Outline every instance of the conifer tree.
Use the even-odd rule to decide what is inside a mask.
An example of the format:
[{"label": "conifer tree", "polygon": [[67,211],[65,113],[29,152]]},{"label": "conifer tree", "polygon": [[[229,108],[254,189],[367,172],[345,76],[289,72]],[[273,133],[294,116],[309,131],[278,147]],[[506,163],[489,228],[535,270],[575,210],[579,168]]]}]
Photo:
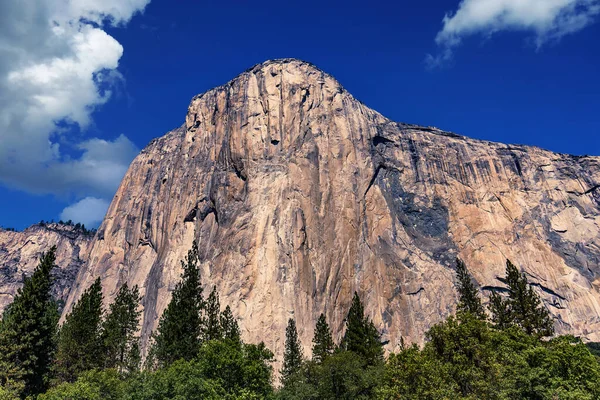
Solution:
[{"label": "conifer tree", "polygon": [[240,330],[237,322],[233,316],[233,315],[228,304],[222,314],[221,312],[220,322],[223,338],[237,343],[241,343]]},{"label": "conifer tree", "polygon": [[152,351],[155,360],[159,367],[167,366],[180,359],[190,360],[197,355],[202,341],[201,335],[205,326],[203,311],[205,306],[203,297],[198,265],[198,248],[195,241],[185,260],[181,262],[183,271],[181,280],[177,285],[172,295],[171,301],[162,315],[154,338],[154,347]]},{"label": "conifer tree", "polygon": [[326,321],[325,315],[322,313],[319,318],[316,325],[313,339],[312,358],[316,363],[321,363],[329,356],[333,353],[335,346],[332,337],[330,329]]},{"label": "conifer tree", "polygon": [[222,331],[220,317],[220,307],[219,296],[215,285],[207,300],[206,305],[206,323],[205,340],[220,340],[222,337]]},{"label": "conifer tree", "polygon": [[55,369],[57,378],[61,381],[72,382],[83,372],[102,366],[102,353],[101,330],[103,311],[103,299],[101,281],[98,277],[95,282],[84,292],[67,317],[59,332]]},{"label": "conifer tree", "polygon": [[25,278],[23,285],[18,291],[12,303],[4,311],[0,325],[0,386],[10,387],[14,385],[20,389],[23,397],[40,393],[46,389],[51,363],[55,348],[56,333],[59,316],[56,302],[51,299],[52,271],[55,266],[55,256],[56,246],[42,255],[39,263],[31,276]]},{"label": "conifer tree", "polygon": [[527,334],[539,337],[550,336],[554,333],[553,322],[548,311],[542,304],[539,296],[528,283],[527,279],[525,274],[521,272],[507,259],[506,272],[506,282],[508,289],[508,299],[502,299],[499,294],[494,293],[490,298],[490,309],[493,315],[492,319],[498,328],[503,328],[510,325],[516,325],[522,328]]},{"label": "conifer tree", "polygon": [[457,307],[457,311],[460,313],[468,313],[478,319],[482,320],[486,320],[486,314],[477,290],[471,279],[471,277],[463,261],[457,258],[456,261],[456,272],[458,283],[459,301]]},{"label": "conifer tree", "polygon": [[350,351],[355,353],[361,357],[370,365],[374,365],[383,361],[383,346],[381,342],[381,337],[374,325],[364,314],[364,307],[357,293],[355,292],[349,312],[346,319],[346,330],[340,346],[342,350]]},{"label": "conifer tree", "polygon": [[141,366],[142,362],[141,354],[139,344],[139,339],[136,339],[132,344],[129,350],[125,361],[126,363],[125,368],[128,373],[134,373],[139,371]]},{"label": "conifer tree", "polygon": [[139,353],[138,338],[134,335],[137,331],[140,317],[140,311],[138,310],[140,299],[139,291],[137,285],[130,290],[126,282],[120,289],[114,301],[110,306],[109,312],[102,326],[102,341],[104,353],[104,367],[117,369],[120,373],[127,369],[131,362],[129,359],[130,356],[136,357],[135,350]]},{"label": "conifer tree", "polygon": [[495,328],[503,330],[507,328],[512,325],[513,321],[508,304],[508,301],[505,301],[501,295],[496,292],[492,292],[489,298],[489,303],[488,307],[491,313],[491,320]]},{"label": "conifer tree", "polygon": [[506,274],[506,280],[509,291],[508,303],[512,317],[515,323],[523,328],[527,334],[541,337],[546,336],[550,336],[554,333],[552,320],[547,310],[542,304],[539,296],[528,282],[525,274],[521,272],[507,259]]},{"label": "conifer tree", "polygon": [[300,341],[299,340],[295,320],[290,317],[286,330],[286,338],[284,354],[283,367],[281,371],[281,379],[284,386],[286,381],[290,376],[299,371],[303,361],[303,353]]}]

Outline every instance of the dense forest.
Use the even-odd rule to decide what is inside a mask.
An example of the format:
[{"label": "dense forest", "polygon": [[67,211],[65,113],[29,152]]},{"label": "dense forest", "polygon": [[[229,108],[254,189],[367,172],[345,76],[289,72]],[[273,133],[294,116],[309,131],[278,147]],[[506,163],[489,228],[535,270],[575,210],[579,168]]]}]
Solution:
[{"label": "dense forest", "polygon": [[600,345],[586,344],[574,336],[554,336],[552,319],[523,273],[508,260],[506,266],[506,292],[492,294],[486,310],[464,262],[456,260],[456,277],[459,299],[456,313],[427,331],[423,347],[402,342],[397,352],[385,355],[380,333],[365,313],[360,297],[355,293],[345,321],[345,331],[339,343],[334,342],[326,314],[321,314],[315,326],[311,358],[304,356],[294,320],[290,318],[285,333],[285,350],[282,369],[273,374],[274,355],[263,343],[249,344],[242,341],[238,324],[229,307],[222,309],[216,287],[205,297],[198,267],[198,248],[194,245],[182,263],[182,276],[152,338],[147,355],[142,357],[137,334],[140,318],[140,295],[137,287],[122,286],[113,303],[105,310],[100,279],[95,281],[84,293],[59,327],[58,304],[50,296],[55,264],[54,248],[43,255],[34,273],[28,278],[0,320],[0,400],[27,398],[45,400],[72,399],[231,399],[550,399],[600,399]]}]

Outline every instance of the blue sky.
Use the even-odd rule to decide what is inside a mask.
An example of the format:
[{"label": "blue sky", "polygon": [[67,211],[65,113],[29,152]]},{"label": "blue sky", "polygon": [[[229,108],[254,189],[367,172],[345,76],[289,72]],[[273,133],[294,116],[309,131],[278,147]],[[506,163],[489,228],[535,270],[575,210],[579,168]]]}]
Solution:
[{"label": "blue sky", "polygon": [[600,155],[600,23],[600,0],[436,0],[420,2],[341,2],[278,2],[130,0],[5,0],[0,6],[0,225],[21,229],[42,219],[75,219],[90,225],[98,224],[131,158],[152,139],[182,124],[191,97],[229,80],[252,65],[272,58],[293,57],[310,61],[337,78],[354,96],[393,120],[433,126],[480,139],[533,145],[559,152]]}]

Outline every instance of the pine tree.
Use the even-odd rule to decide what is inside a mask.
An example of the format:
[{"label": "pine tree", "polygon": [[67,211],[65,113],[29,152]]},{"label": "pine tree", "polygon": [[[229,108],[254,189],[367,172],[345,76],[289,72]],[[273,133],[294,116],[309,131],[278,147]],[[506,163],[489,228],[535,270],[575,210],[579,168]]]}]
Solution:
[{"label": "pine tree", "polygon": [[329,356],[333,353],[335,346],[332,337],[330,329],[326,321],[325,315],[321,313],[316,325],[313,339],[312,360],[320,364]]},{"label": "pine tree", "polygon": [[134,373],[139,371],[141,366],[142,362],[141,354],[139,344],[139,339],[133,342],[128,352],[128,354],[125,360],[126,362],[125,368],[128,373]]},{"label": "pine tree", "polygon": [[202,342],[201,335],[205,326],[203,311],[205,306],[203,297],[198,265],[198,248],[195,241],[185,260],[181,262],[183,271],[181,280],[177,285],[172,295],[172,299],[160,319],[158,328],[154,337],[154,348],[152,352],[159,367],[169,365],[180,359],[189,360],[196,356]]},{"label": "pine tree", "polygon": [[457,307],[458,313],[469,313],[476,318],[482,320],[486,320],[486,314],[477,290],[471,279],[471,277],[463,261],[457,258],[456,261],[456,273],[458,280],[459,301]]},{"label": "pine tree", "polygon": [[116,369],[120,372],[124,372],[130,363],[129,356],[139,340],[135,335],[137,331],[140,317],[140,311],[138,310],[140,299],[139,291],[136,285],[130,290],[126,282],[120,289],[114,301],[110,306],[109,312],[102,326],[102,341],[104,352],[104,368],[112,368]]},{"label": "pine tree", "polygon": [[22,391],[22,396],[34,395],[43,392],[47,385],[51,362],[54,352],[57,326],[59,315],[56,302],[51,299],[52,271],[55,266],[55,255],[56,247],[52,247],[49,251],[43,254],[38,265],[31,276],[25,279],[22,287],[17,293],[11,305],[7,307],[3,314],[0,324],[0,386],[18,386]]},{"label": "pine tree", "polygon": [[528,283],[525,273],[519,273],[521,272],[507,259],[506,274],[506,282],[509,290],[508,303],[513,321],[518,325],[524,329],[527,334],[541,337],[546,336],[550,336],[554,333],[552,320],[546,308],[544,308],[538,295]]},{"label": "pine tree", "polygon": [[219,296],[215,285],[207,300],[206,305],[206,323],[205,340],[220,340],[222,337],[222,331],[220,319],[220,307]]},{"label": "pine tree", "polygon": [[240,331],[238,324],[233,315],[229,306],[229,304],[221,314],[220,322],[222,333],[224,339],[229,340],[236,343],[241,343]]},{"label": "pine tree", "polygon": [[296,327],[295,320],[290,318],[286,329],[286,338],[284,355],[283,366],[281,373],[281,380],[284,385],[289,377],[299,371],[303,361],[303,353],[300,341],[299,340]]},{"label": "pine tree", "polygon": [[349,312],[346,319],[346,330],[340,346],[342,350],[350,351],[355,353],[361,357],[370,365],[374,365],[383,361],[383,346],[381,342],[381,337],[374,325],[364,314],[364,307],[357,293],[355,292]]},{"label": "pine tree", "polygon": [[526,275],[522,273],[507,259],[506,272],[506,282],[508,289],[508,299],[502,299],[501,296],[495,293],[490,297],[490,310],[493,314],[492,319],[496,327],[502,329],[511,325],[516,325],[522,328],[527,334],[539,337],[550,336],[554,333],[553,322],[548,311],[542,304],[539,296],[528,283]]},{"label": "pine tree", "polygon": [[489,303],[488,307],[491,313],[491,320],[494,326],[498,329],[506,329],[511,326],[513,321],[508,304],[508,301],[504,300],[501,295],[496,292],[492,292],[489,298]]},{"label": "pine tree", "polygon": [[95,282],[84,292],[67,317],[59,332],[55,369],[57,378],[61,381],[72,382],[83,372],[102,366],[102,352],[101,329],[103,311],[103,300],[101,280],[97,278]]}]

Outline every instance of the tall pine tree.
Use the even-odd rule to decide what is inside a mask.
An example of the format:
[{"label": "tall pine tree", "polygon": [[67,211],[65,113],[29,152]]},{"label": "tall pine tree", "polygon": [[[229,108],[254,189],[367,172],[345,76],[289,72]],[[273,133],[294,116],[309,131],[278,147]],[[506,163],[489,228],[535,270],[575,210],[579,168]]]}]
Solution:
[{"label": "tall pine tree", "polygon": [[352,301],[346,320],[346,330],[340,346],[342,350],[351,351],[363,358],[369,365],[374,365],[383,362],[383,345],[381,342],[381,337],[374,325],[364,314],[364,307],[357,293],[355,291]]},{"label": "tall pine tree", "polygon": [[126,282],[120,289],[114,301],[110,306],[109,312],[102,326],[102,341],[104,353],[104,367],[117,369],[120,373],[128,370],[129,366],[139,362],[130,360],[130,358],[135,359],[139,357],[139,348],[137,344],[139,339],[135,335],[137,331],[140,318],[139,304],[140,300],[139,291],[137,285],[130,290]]},{"label": "tall pine tree", "polygon": [[316,325],[313,339],[312,356],[312,360],[320,364],[329,356],[333,353],[335,346],[330,329],[326,321],[325,315],[321,313]]},{"label": "tall pine tree", "polygon": [[101,281],[98,277],[95,282],[84,292],[67,317],[59,332],[58,344],[55,367],[56,377],[62,382],[72,382],[83,372],[93,369],[102,367],[102,353],[101,328],[103,313],[103,299]]},{"label": "tall pine tree", "polygon": [[203,311],[205,306],[203,297],[198,265],[198,248],[195,241],[185,260],[181,262],[183,271],[181,280],[177,285],[172,295],[171,301],[162,315],[156,332],[154,336],[154,342],[152,353],[154,359],[159,367],[167,366],[180,359],[190,360],[197,355],[202,341],[201,335],[205,327]]},{"label": "tall pine tree", "polygon": [[235,343],[241,344],[241,340],[239,326],[233,315],[228,304],[222,314],[221,312],[220,322],[222,333],[224,339],[229,340]]},{"label": "tall pine tree", "polygon": [[284,354],[283,367],[281,371],[281,380],[284,385],[286,384],[288,378],[300,370],[303,360],[303,353],[300,341],[299,340],[295,320],[290,318],[286,329],[286,338]]},{"label": "tall pine tree", "polygon": [[486,320],[486,314],[480,298],[478,294],[478,291],[473,282],[464,262],[457,258],[456,261],[456,273],[458,281],[457,285],[459,294],[459,301],[457,307],[459,314],[464,313],[468,313],[478,319],[482,320]]},{"label": "tall pine tree", "polygon": [[14,385],[20,389],[23,397],[40,393],[44,391],[47,385],[51,362],[55,347],[56,333],[59,315],[56,302],[51,299],[52,271],[55,266],[55,255],[56,247],[52,247],[49,251],[43,254],[38,265],[31,276],[25,279],[22,287],[17,293],[12,303],[4,311],[0,325],[0,386],[9,386]]},{"label": "tall pine tree", "polygon": [[505,280],[508,288],[508,298],[502,299],[499,294],[494,293],[490,299],[490,309],[493,315],[492,319],[498,328],[503,328],[510,325],[516,325],[522,328],[527,334],[539,337],[550,336],[554,334],[553,322],[548,311],[543,305],[539,296],[528,283],[526,275],[522,273],[507,259]]},{"label": "tall pine tree", "polygon": [[220,307],[219,296],[215,285],[207,300],[206,305],[206,321],[205,340],[220,340],[222,337],[222,331],[220,317]]}]

